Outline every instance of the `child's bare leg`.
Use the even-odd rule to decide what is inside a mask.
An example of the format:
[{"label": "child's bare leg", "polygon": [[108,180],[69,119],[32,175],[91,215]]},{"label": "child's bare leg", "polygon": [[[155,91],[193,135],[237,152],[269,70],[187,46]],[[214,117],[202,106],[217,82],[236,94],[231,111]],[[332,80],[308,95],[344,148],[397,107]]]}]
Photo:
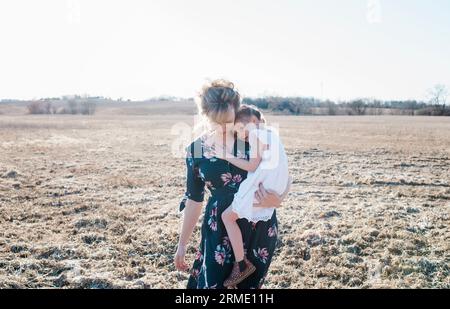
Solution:
[{"label": "child's bare leg", "polygon": [[231,207],[228,207],[222,214],[222,219],[225,226],[231,243],[235,258],[236,262],[240,262],[244,260],[244,248],[241,230],[240,229],[236,221],[239,219],[238,215],[232,211]]},{"label": "child's bare leg", "polygon": [[222,219],[226,228],[232,247],[235,257],[235,262],[231,273],[228,278],[224,282],[224,287],[230,288],[235,286],[250,276],[254,272],[256,271],[256,267],[244,256],[244,248],[241,231],[237,223],[238,215],[233,211],[230,205],[222,214]]}]

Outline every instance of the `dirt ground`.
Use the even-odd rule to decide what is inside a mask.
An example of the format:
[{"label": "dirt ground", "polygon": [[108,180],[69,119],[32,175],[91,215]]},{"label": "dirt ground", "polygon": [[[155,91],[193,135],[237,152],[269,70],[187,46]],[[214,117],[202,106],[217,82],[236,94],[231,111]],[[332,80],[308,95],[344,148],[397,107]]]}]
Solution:
[{"label": "dirt ground", "polygon": [[[188,275],[176,271],[173,262],[180,224],[178,205],[185,188],[184,158],[172,156],[172,145],[177,136],[170,133],[174,123],[192,124],[192,115],[110,115],[106,113],[94,116],[16,116],[0,115],[0,288],[16,287],[113,288],[183,288],[186,284]],[[268,122],[280,124],[281,137],[288,153],[294,183],[287,199],[279,211],[280,238],[265,288],[339,288],[350,287],[373,288],[450,288],[450,118],[408,117],[305,117],[268,115]],[[191,262],[199,237],[197,228],[187,257]]]}]

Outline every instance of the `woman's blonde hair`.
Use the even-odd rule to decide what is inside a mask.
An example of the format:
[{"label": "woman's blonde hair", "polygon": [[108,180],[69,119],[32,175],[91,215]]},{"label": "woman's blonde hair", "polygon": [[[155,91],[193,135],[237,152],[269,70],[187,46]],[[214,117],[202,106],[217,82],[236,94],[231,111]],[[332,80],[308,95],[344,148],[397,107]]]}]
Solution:
[{"label": "woman's blonde hair", "polygon": [[241,97],[238,91],[234,88],[234,84],[230,81],[223,79],[217,79],[207,83],[203,86],[198,98],[197,103],[200,114],[208,118],[208,120],[221,124],[225,122],[230,113],[236,113],[239,109],[241,102]]}]

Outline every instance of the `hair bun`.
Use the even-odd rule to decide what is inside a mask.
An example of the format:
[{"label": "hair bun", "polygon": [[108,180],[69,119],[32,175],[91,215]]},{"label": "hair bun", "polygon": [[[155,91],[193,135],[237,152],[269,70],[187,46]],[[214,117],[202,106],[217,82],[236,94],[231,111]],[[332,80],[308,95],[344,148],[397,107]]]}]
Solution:
[{"label": "hair bun", "polygon": [[232,90],[234,90],[234,84],[230,81],[223,79],[216,79],[218,80],[213,80],[210,84],[211,87],[219,87],[228,88]]},{"label": "hair bun", "polygon": [[202,90],[199,96],[200,101],[198,102],[199,112],[214,121],[220,123],[229,114],[231,107],[236,113],[240,105],[240,95],[234,88],[234,84],[230,81],[223,79],[218,79],[209,82],[203,86]]}]

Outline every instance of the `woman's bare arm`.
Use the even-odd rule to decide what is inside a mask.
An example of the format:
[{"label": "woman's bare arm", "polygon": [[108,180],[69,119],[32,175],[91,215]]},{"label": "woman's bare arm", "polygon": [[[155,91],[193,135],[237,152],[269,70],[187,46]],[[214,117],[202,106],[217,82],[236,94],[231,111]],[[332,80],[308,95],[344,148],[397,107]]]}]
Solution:
[{"label": "woman's bare arm", "polygon": [[195,227],[201,214],[202,207],[203,203],[201,202],[196,202],[192,200],[188,199],[186,202],[186,206],[184,210],[183,222],[182,227],[181,233],[179,239],[179,245],[185,246],[187,245]]},{"label": "woman's bare arm", "polygon": [[185,261],[185,256],[188,242],[198,221],[201,213],[203,202],[196,202],[192,200],[188,199],[186,202],[186,206],[184,212],[182,227],[179,239],[177,251],[175,257],[175,265],[178,270],[187,271],[189,268]]},{"label": "woman's bare arm", "polygon": [[265,189],[263,185],[261,183],[260,185],[260,189],[255,193],[255,197],[258,201],[259,202],[254,204],[254,207],[270,208],[274,207],[277,208],[281,207],[282,202],[288,194],[290,190],[291,186],[293,180],[291,176],[289,176],[288,184],[286,190],[280,195],[275,192],[274,191]]}]

